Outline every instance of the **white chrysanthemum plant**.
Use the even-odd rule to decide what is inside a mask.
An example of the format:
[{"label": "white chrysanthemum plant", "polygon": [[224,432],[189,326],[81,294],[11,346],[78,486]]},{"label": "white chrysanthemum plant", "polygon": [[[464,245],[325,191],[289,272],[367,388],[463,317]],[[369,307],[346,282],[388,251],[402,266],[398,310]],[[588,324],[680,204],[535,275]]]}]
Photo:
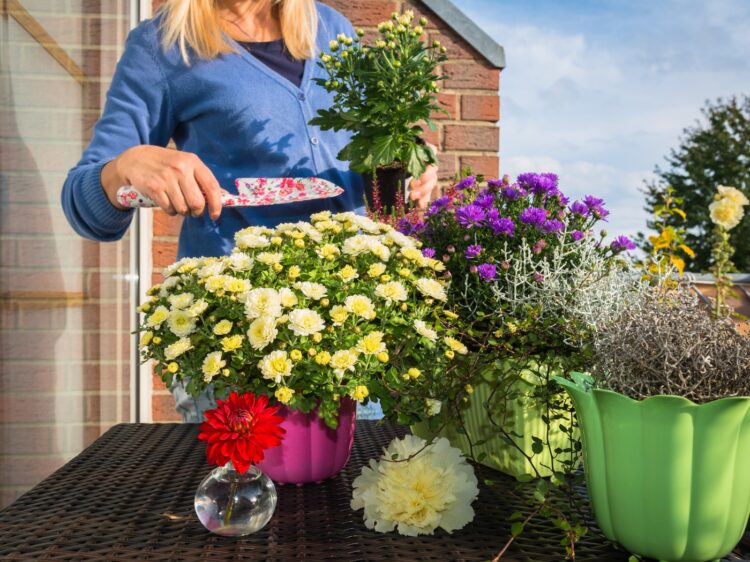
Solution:
[{"label": "white chrysanthemum plant", "polygon": [[438,438],[428,445],[424,439],[412,435],[408,435],[401,439],[395,439],[385,448],[380,460],[370,460],[369,466],[363,467],[361,475],[354,480],[351,506],[353,510],[364,509],[365,526],[381,533],[396,530],[402,535],[413,536],[433,533],[438,527],[450,533],[463,527],[474,519],[474,511],[471,505],[478,495],[477,477],[459,449],[452,447],[446,438]]},{"label": "white chrysanthemum plant", "polygon": [[340,401],[347,397],[362,402],[372,398],[379,399],[386,415],[404,424],[439,411],[446,373],[457,356],[468,352],[455,338],[450,324],[456,316],[444,307],[447,283],[441,262],[423,255],[417,242],[389,226],[352,213],[333,214],[324,212],[313,215],[311,221],[280,225],[276,228],[250,227],[235,234],[236,246],[229,257],[185,258],[164,270],[165,281],[149,290],[150,299],[142,305],[141,349],[143,359],[156,361],[166,383],[183,380],[189,393],[197,396],[211,384],[218,398],[233,390],[266,394],[293,409],[308,412],[315,408],[332,428],[337,424]]}]

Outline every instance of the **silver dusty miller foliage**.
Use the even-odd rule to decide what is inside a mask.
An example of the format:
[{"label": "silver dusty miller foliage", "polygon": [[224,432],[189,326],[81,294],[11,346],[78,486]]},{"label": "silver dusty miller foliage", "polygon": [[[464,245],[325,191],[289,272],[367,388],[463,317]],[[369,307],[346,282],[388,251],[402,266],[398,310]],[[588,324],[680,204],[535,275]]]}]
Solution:
[{"label": "silver dusty miller foliage", "polygon": [[642,293],[638,299],[630,303],[615,319],[600,327],[595,337],[594,375],[601,386],[636,399],[662,394],[682,396],[697,403],[733,396],[750,396],[750,338],[740,333],[730,319],[716,319],[705,304],[701,302],[691,286],[684,284],[670,290],[652,289]]}]

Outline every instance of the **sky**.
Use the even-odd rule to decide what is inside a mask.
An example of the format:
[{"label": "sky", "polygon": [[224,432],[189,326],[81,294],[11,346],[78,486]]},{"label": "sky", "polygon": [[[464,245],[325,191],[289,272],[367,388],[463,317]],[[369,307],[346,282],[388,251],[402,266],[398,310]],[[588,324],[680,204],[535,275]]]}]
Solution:
[{"label": "sky", "polygon": [[612,213],[606,227],[611,236],[645,231],[643,181],[652,178],[655,165],[666,166],[665,156],[677,145],[684,128],[696,124],[706,101],[750,92],[750,0],[453,0],[456,5],[505,48],[507,66],[501,74],[500,171],[514,176],[525,171],[547,171],[559,174],[561,189],[573,199],[590,193],[605,198]]}]

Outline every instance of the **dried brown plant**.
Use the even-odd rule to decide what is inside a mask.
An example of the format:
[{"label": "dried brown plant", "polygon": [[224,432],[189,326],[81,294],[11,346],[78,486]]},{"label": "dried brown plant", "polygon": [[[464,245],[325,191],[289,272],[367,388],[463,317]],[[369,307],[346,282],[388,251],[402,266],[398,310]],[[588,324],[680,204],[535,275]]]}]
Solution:
[{"label": "dried brown plant", "polygon": [[700,301],[692,287],[686,285],[667,291],[655,289],[644,293],[638,300],[626,307],[618,317],[601,328],[596,336],[593,372],[601,387],[610,389],[636,399],[662,394],[682,396],[697,403],[733,396],[750,396],[750,338],[739,333],[733,322],[728,319],[716,319],[705,304]]}]

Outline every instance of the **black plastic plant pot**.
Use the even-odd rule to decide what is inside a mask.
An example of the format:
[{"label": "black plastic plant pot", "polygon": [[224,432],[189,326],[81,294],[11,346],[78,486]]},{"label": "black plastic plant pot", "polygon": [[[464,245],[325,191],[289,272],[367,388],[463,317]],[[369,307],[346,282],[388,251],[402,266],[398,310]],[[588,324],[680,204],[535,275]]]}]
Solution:
[{"label": "black plastic plant pot", "polygon": [[382,214],[386,215],[390,215],[403,206],[405,191],[406,172],[400,163],[395,163],[388,167],[381,167],[376,170],[377,187],[371,174],[364,174],[364,182],[366,201],[369,209],[375,211],[382,209]]}]

